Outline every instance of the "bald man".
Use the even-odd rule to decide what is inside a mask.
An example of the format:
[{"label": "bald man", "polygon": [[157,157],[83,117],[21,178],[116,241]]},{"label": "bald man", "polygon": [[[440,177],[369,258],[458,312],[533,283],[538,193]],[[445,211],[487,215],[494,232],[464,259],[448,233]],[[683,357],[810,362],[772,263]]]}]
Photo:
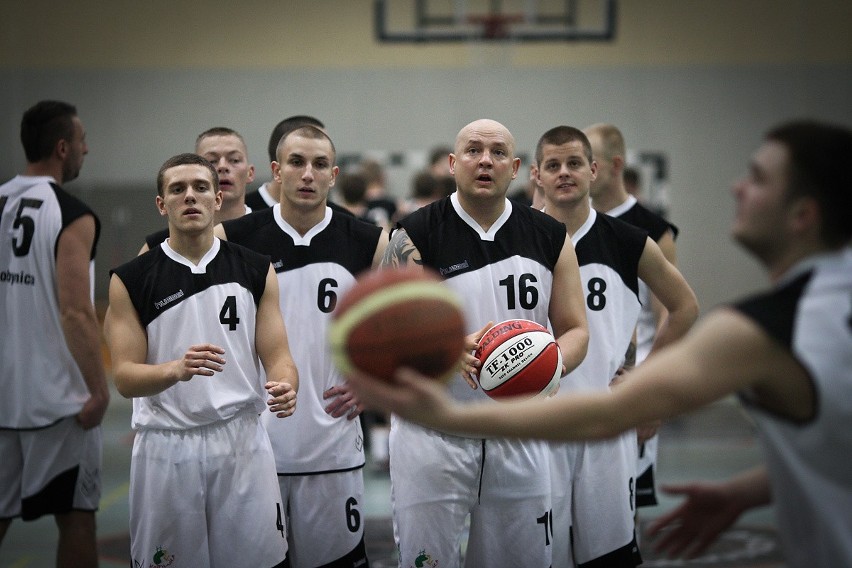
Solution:
[{"label": "bald man", "polygon": [[[517,177],[520,161],[515,155],[515,140],[507,128],[496,121],[484,119],[472,122],[459,131],[449,163],[458,191],[415,212],[399,222],[383,259],[384,266],[423,265],[442,274],[446,284],[463,298],[470,350],[492,323],[518,318],[551,325],[564,356],[565,372],[575,369],[586,354],[588,339],[584,300],[576,256],[563,224],[532,208],[515,206],[505,197],[511,181]],[[470,530],[465,566],[514,567],[551,567],[552,547],[550,481],[548,447],[540,442],[503,438],[459,437],[419,426],[392,416],[390,440],[390,469],[393,493],[393,518],[401,565],[434,565],[453,568],[460,565],[459,541],[469,515]],[[489,401],[473,377],[477,372],[477,360],[468,353],[447,388],[457,402]]]}]

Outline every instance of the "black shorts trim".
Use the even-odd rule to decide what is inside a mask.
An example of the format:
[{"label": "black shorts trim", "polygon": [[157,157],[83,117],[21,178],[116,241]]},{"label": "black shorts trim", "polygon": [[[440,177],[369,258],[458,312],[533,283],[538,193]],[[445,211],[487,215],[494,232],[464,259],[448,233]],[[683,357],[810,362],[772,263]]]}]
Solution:
[{"label": "black shorts trim", "polygon": [[620,548],[588,562],[582,564],[578,564],[577,568],[634,568],[642,564],[642,560],[638,545],[634,533],[634,536],[630,543]]},{"label": "black shorts trim", "polygon": [[291,473],[283,473],[279,472],[276,474],[280,477],[307,476],[331,474],[336,473],[342,473],[349,472],[364,468],[366,464],[362,463],[362,464],[348,468],[319,471],[315,471]]},{"label": "black shorts trim", "polygon": [[79,466],[75,466],[55,476],[40,492],[21,500],[21,518],[25,521],[34,520],[44,515],[51,514],[56,515],[70,512],[74,509],[73,504],[76,486],[79,473]]},{"label": "black shorts trim", "polygon": [[43,430],[51,427],[56,425],[70,417],[75,415],[71,415],[62,417],[48,424],[40,426],[26,427],[16,428],[18,427],[12,427],[0,426],[0,430],[7,431],[16,431],[23,432]]},{"label": "black shorts trim", "polygon": [[355,548],[344,556],[336,560],[321,566],[317,568],[369,568],[369,561],[367,557],[364,536]]},{"label": "black shorts trim", "polygon": [[636,480],[636,506],[641,507],[654,506],[658,504],[656,493],[656,485],[654,475],[654,468],[651,464]]}]

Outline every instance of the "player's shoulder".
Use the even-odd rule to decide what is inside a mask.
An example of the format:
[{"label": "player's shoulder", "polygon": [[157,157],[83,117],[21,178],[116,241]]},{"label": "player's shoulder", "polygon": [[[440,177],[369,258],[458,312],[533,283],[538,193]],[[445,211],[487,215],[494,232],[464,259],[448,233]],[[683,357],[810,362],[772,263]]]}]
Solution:
[{"label": "player's shoulder", "polygon": [[448,209],[452,209],[450,197],[444,197],[410,212],[397,222],[397,226],[408,230],[413,227],[424,226],[433,226],[442,222],[447,216]]},{"label": "player's shoulder", "polygon": [[617,216],[622,220],[646,230],[653,240],[658,241],[670,230],[674,239],[676,239],[680,231],[678,227],[657,213],[638,202],[622,214]]},{"label": "player's shoulder", "polygon": [[638,289],[638,267],[642,259],[648,239],[647,233],[641,229],[605,214],[598,212],[594,214],[593,222],[586,221],[587,229],[576,232],[573,237],[578,264],[586,270],[600,270],[592,267],[602,265],[610,267],[619,273],[623,282],[635,293]]},{"label": "player's shoulder", "polygon": [[512,230],[531,231],[539,235],[555,246],[558,252],[562,247],[568,238],[566,226],[560,221],[548,214],[532,207],[522,204],[514,203],[512,206],[512,213],[510,218],[510,222],[513,226]]},{"label": "player's shoulder", "polygon": [[229,241],[239,241],[246,236],[255,233],[260,229],[274,222],[274,208],[267,207],[262,209],[256,210],[237,218],[224,221],[221,224],[224,231]]},{"label": "player's shoulder", "polygon": [[564,224],[554,218],[550,215],[540,210],[533,207],[515,202],[512,202],[512,215],[532,220],[536,224],[551,228],[558,226],[564,228]]},{"label": "player's shoulder", "polygon": [[650,233],[646,229],[628,222],[620,218],[603,213],[598,212],[595,221],[595,225],[608,234],[620,241],[637,242],[644,243]]},{"label": "player's shoulder", "polygon": [[271,207],[264,199],[259,190],[254,190],[249,192],[245,196],[245,204],[252,209],[253,212]]},{"label": "player's shoulder", "polygon": [[334,202],[329,200],[326,205],[333,210],[332,211],[348,216],[355,218],[355,215],[350,211],[344,207]]},{"label": "player's shoulder", "polygon": [[220,246],[222,251],[225,255],[229,255],[248,265],[254,269],[264,274],[268,271],[270,264],[270,257],[266,255],[239,244],[235,242],[220,240]]},{"label": "player's shoulder", "polygon": [[90,214],[96,216],[94,212],[87,203],[80,198],[71,194],[54,181],[48,183],[61,206],[64,212],[74,215]]},{"label": "player's shoulder", "polygon": [[332,207],[332,214],[330,224],[333,229],[347,234],[359,241],[377,242],[382,232],[381,227],[358,218],[347,211],[342,212],[337,209]]},{"label": "player's shoulder", "polygon": [[[166,258],[161,246],[162,240],[143,253],[109,270],[110,277],[114,274],[127,284],[140,280],[142,276],[151,270],[159,262]],[[169,235],[166,230],[166,237]]]},{"label": "player's shoulder", "polygon": [[401,219],[397,221],[391,232],[391,238],[400,239],[403,232],[412,243],[418,243],[418,247],[425,246],[425,242],[430,236],[435,235],[444,230],[449,230],[450,233],[455,234],[456,230],[453,220],[460,219],[454,211],[449,197],[444,197],[407,214]]},{"label": "player's shoulder", "polygon": [[750,319],[782,344],[789,347],[793,341],[802,301],[807,297],[813,301],[808,304],[812,309],[824,311],[827,318],[833,313],[837,313],[836,298],[847,298],[852,291],[852,250],[846,249],[835,253],[819,255],[803,261],[791,269],[781,282],[769,290],[751,295],[732,304],[731,309]]},{"label": "player's shoulder", "polygon": [[766,291],[754,294],[735,302],[729,306],[730,310],[750,320],[765,332],[787,347],[792,345],[793,336],[799,303],[814,275],[814,270],[808,270],[787,281],[783,284]]},{"label": "player's shoulder", "polygon": [[100,221],[94,210],[82,199],[68,192],[52,178],[47,176],[18,176],[9,182],[10,183],[26,184],[33,190],[37,192],[42,203],[46,200],[53,202],[58,209],[63,227],[66,227],[81,217],[88,216],[94,218],[96,230],[96,238],[100,230]]},{"label": "player's shoulder", "polygon": [[51,176],[36,176],[19,174],[13,177],[4,183],[0,185],[0,195],[9,195],[20,194],[29,192],[54,193],[58,190],[62,192],[61,187]]},{"label": "player's shoulder", "polygon": [[145,238],[145,242],[149,249],[153,249],[157,247],[162,243],[168,239],[169,235],[169,228],[165,228],[149,234]]}]

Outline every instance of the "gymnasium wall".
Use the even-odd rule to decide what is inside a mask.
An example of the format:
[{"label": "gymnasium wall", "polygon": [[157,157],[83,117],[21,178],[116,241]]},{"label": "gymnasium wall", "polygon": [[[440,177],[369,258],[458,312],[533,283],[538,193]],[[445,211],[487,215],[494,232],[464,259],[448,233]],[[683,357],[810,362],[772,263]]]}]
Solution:
[{"label": "gymnasium wall", "polygon": [[[540,133],[557,124],[583,126],[603,120],[622,128],[630,150],[659,152],[668,157],[670,216],[682,229],[679,245],[680,266],[706,308],[762,286],[766,281],[758,265],[731,243],[726,233],[734,210],[729,186],[743,171],[764,130],[784,119],[806,116],[852,124],[852,3],[829,0],[620,0],[616,39],[610,43],[379,44],[374,38],[371,0],[267,0],[188,2],[154,0],[147,2],[81,0],[59,6],[48,0],[2,2],[0,17],[0,179],[9,178],[24,166],[18,135],[21,112],[41,98],[59,98],[76,104],[86,127],[90,152],[80,177],[66,187],[90,202],[105,224],[99,255],[96,294],[105,297],[107,269],[137,253],[143,235],[164,225],[153,206],[155,172],[166,157],[192,148],[196,134],[216,124],[232,127],[244,134],[261,183],[269,177],[265,148],[272,125],[290,114],[312,114],[324,120],[340,153],[376,152],[418,155],[437,143],[451,143],[460,127],[477,117],[497,118],[514,133],[520,152],[531,152]],[[391,191],[403,196],[410,188],[399,178]]]}]

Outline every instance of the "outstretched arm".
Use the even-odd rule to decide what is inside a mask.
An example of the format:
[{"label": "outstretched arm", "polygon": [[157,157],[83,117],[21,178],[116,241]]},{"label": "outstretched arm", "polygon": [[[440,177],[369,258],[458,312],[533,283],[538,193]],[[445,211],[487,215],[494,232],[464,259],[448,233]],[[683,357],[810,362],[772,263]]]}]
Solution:
[{"label": "outstretched arm", "polygon": [[721,310],[708,317],[679,342],[665,348],[629,373],[628,379],[613,387],[611,392],[579,393],[542,400],[532,399],[496,404],[473,404],[459,405],[451,401],[441,386],[410,370],[398,373],[398,383],[385,383],[365,375],[353,375],[350,380],[360,399],[369,407],[395,413],[406,419],[437,429],[462,434],[566,440],[604,439],[653,420],[667,418],[690,411],[747,387],[762,391],[778,387],[778,377],[797,373],[798,364],[790,357],[784,357],[782,350],[751,321],[736,312]]},{"label": "outstretched arm", "polygon": [[771,491],[766,466],[760,466],[738,475],[724,482],[696,482],[688,484],[663,486],[663,492],[682,495],[687,498],[675,509],[654,521],[648,528],[649,536],[656,539],[654,549],[658,552],[665,552],[669,558],[681,557],[693,558],[701,554],[717,539],[720,534],[734,524],[745,510],[769,504],[771,500]]}]

